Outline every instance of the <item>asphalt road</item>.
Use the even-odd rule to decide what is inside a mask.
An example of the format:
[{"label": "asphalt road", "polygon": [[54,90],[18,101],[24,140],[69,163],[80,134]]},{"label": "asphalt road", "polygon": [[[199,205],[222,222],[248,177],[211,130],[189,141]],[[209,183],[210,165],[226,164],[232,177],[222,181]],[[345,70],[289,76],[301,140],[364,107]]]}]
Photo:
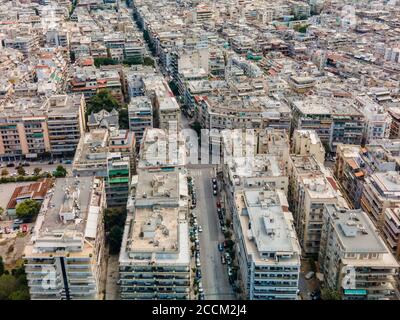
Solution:
[{"label": "asphalt road", "polygon": [[213,196],[212,189],[211,179],[214,175],[214,169],[210,166],[199,167],[190,170],[190,175],[195,178],[195,188],[197,199],[197,206],[195,210],[198,218],[199,225],[202,226],[203,232],[199,234],[200,242],[200,256],[202,276],[202,283],[204,290],[206,300],[219,299],[217,300],[235,299],[231,285],[229,284],[226,265],[221,264],[221,254],[218,249],[218,242],[222,242],[224,238],[219,226],[216,205],[216,197]]}]

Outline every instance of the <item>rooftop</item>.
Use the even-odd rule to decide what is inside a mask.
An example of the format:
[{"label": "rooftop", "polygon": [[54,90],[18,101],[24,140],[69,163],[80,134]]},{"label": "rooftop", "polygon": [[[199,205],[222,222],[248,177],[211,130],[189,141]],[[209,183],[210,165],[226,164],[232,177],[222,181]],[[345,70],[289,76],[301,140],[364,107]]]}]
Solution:
[{"label": "rooftop", "polygon": [[[277,257],[284,258],[286,262],[299,263],[300,248],[293,225],[293,219],[292,215],[288,210],[288,204],[285,196],[282,191],[267,191],[253,190],[240,192],[236,198],[236,202],[240,215],[241,227],[245,236],[246,250],[248,254],[252,254],[253,258],[258,263],[276,262]],[[272,252],[275,256],[269,256]]]},{"label": "rooftop", "polygon": [[341,244],[345,252],[364,253],[387,253],[388,251],[378,232],[369,218],[366,213],[361,210],[351,210],[341,209],[333,205],[327,205],[326,207],[329,213],[333,218],[332,222],[336,233]]}]

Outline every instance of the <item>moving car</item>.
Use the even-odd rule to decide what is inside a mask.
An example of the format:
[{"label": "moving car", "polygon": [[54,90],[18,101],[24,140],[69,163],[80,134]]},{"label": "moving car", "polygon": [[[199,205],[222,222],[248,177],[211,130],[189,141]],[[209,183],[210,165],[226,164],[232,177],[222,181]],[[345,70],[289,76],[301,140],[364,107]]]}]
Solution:
[{"label": "moving car", "polygon": [[226,264],[226,260],[224,256],[222,254],[221,259],[222,264]]},{"label": "moving car", "polygon": [[198,232],[202,232],[203,231],[201,226],[198,227]]}]

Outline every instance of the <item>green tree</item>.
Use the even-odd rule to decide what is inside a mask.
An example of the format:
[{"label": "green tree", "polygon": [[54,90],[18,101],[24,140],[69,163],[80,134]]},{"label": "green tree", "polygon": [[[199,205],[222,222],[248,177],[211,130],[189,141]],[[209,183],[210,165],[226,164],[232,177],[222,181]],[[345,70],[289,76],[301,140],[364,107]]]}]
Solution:
[{"label": "green tree", "polygon": [[94,58],[94,64],[97,68],[98,67],[102,65],[117,65],[119,63],[118,61],[111,58]]},{"label": "green tree", "polygon": [[20,166],[17,168],[17,172],[19,176],[24,176],[26,175],[26,171],[25,170],[22,166]]},{"label": "green tree", "polygon": [[114,254],[119,252],[121,244],[123,233],[123,228],[118,226],[113,226],[110,231],[109,236],[109,238],[110,252]]},{"label": "green tree", "polygon": [[39,175],[42,169],[40,168],[34,168],[34,175],[37,176]]},{"label": "green tree", "polygon": [[9,300],[30,300],[30,296],[28,288],[26,286],[26,288],[18,290],[14,292],[9,295]]},{"label": "green tree", "polygon": [[18,284],[17,280],[14,276],[5,274],[3,274],[0,278],[0,300],[8,300],[11,294],[17,290],[18,288]]},{"label": "green tree", "polygon": [[62,165],[58,165],[53,175],[57,178],[61,177],[65,177],[67,174],[67,170]]},{"label": "green tree", "polygon": [[104,89],[106,90],[102,90],[95,95],[88,101],[87,108],[87,116],[91,114],[92,112],[97,113],[103,109],[104,109],[109,112],[113,109],[119,110],[120,109],[120,105],[118,101],[112,95],[109,90]]},{"label": "green tree", "polygon": [[71,63],[74,63],[76,61],[76,57],[75,52],[71,50],[70,53],[70,59]]},{"label": "green tree", "polygon": [[128,108],[126,107],[119,109],[119,127],[122,129],[129,129],[129,123],[128,112]]},{"label": "green tree", "polygon": [[9,171],[6,169],[2,169],[1,174],[1,176],[8,176],[9,175]]},{"label": "green tree", "polygon": [[0,216],[2,216],[5,210],[3,209],[5,208],[0,207]]},{"label": "green tree", "polygon": [[16,209],[16,214],[18,218],[30,221],[31,220],[39,213],[41,205],[40,203],[36,201],[31,199],[27,199],[17,204]]},{"label": "green tree", "polygon": [[4,273],[4,269],[5,270],[4,264],[2,256],[0,256],[0,275],[1,277]]},{"label": "green tree", "polygon": [[123,62],[123,64],[130,65],[136,65],[143,64],[144,61],[143,60],[141,57],[132,57],[125,59]]},{"label": "green tree", "polygon": [[127,214],[126,209],[124,208],[108,208],[104,210],[104,220],[105,228],[106,232],[109,232],[114,226],[118,226],[122,228],[124,226]]},{"label": "green tree", "polygon": [[333,290],[326,287],[321,289],[321,299],[324,300],[341,300],[341,296],[339,292],[337,290]]},{"label": "green tree", "polygon": [[143,64],[147,66],[153,66],[153,68],[155,64],[153,59],[150,57],[145,57],[143,61]]}]

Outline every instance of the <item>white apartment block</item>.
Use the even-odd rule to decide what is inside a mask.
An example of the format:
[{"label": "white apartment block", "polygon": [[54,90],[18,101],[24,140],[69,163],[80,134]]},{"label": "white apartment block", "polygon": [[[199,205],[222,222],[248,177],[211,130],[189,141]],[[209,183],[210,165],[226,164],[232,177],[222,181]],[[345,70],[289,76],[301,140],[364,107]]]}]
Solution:
[{"label": "white apartment block", "polygon": [[101,299],[102,291],[100,279],[102,273],[104,244],[103,211],[105,205],[104,180],[90,177],[70,178],[57,179],[54,188],[49,191],[43,203],[34,228],[32,236],[25,248],[23,256],[25,260],[25,267],[31,299],[48,300]]},{"label": "white apartment block", "polygon": [[148,97],[142,96],[132,97],[128,106],[128,110],[129,126],[130,131],[134,132],[137,143],[140,144],[142,140],[144,132],[146,128],[153,128],[153,110],[152,106],[151,101]]},{"label": "white apartment block", "polygon": [[312,130],[295,130],[292,137],[292,153],[295,154],[305,156],[314,156],[317,161],[324,164],[325,156],[325,150],[323,145],[316,131]]},{"label": "white apartment block", "polygon": [[128,214],[125,226],[119,260],[121,299],[189,299],[191,282],[190,275],[190,260],[191,254],[190,249],[188,215],[188,193],[186,175],[176,170],[166,172],[161,169],[157,170],[141,171],[138,176],[133,177],[132,184],[132,193],[127,205]]},{"label": "white apartment block", "polygon": [[301,250],[293,224],[293,218],[288,209],[288,204],[283,191],[245,190],[236,194],[236,211],[233,217],[234,227],[237,245],[237,257],[240,269],[240,276],[244,291],[247,299],[256,300],[296,300],[299,282]]},{"label": "white apartment block", "polygon": [[375,224],[381,229],[383,225],[385,215],[385,211],[387,208],[400,206],[400,176],[399,172],[393,171],[386,172],[378,172],[373,174],[365,179],[363,193],[361,197],[361,207],[370,217]]},{"label": "white apartment block", "polygon": [[295,224],[299,239],[301,245],[305,255],[317,255],[319,250],[322,226],[323,210],[325,203],[338,203],[338,195],[336,191],[336,185],[332,177],[327,176],[323,164],[316,161],[314,157],[291,155],[289,162],[289,198],[292,208]]},{"label": "white apartment block", "polygon": [[399,265],[382,239],[366,213],[361,210],[348,210],[329,203],[324,209],[324,220],[319,257],[319,263],[325,279],[325,285],[334,290],[339,292],[344,300],[382,300],[395,299],[395,278],[398,271]]}]

